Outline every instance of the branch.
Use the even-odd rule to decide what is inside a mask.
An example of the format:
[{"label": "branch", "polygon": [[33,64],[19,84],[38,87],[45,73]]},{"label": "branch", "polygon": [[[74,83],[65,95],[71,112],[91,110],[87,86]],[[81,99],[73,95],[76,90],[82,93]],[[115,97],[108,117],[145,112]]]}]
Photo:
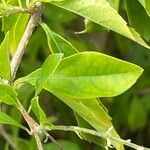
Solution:
[{"label": "branch", "polygon": [[71,131],[76,133],[80,133],[82,132],[90,134],[96,136],[101,137],[107,140],[108,139],[112,141],[116,141],[121,143],[131,148],[138,150],[150,150],[149,148],[146,148],[142,146],[140,146],[130,142],[130,140],[125,140],[117,138],[112,136],[108,133],[106,132],[107,133],[100,131],[102,132],[93,130],[85,128],[84,128],[73,126],[53,126],[49,128],[51,129],[49,130],[56,130]]},{"label": "branch", "polygon": [[40,136],[39,135],[43,132],[41,132],[39,124],[31,117],[30,116],[26,110],[25,109],[20,102],[21,101],[18,101],[19,107],[19,109],[21,112],[28,125],[30,128],[31,132],[34,136],[38,147],[38,150],[44,150],[40,139]]},{"label": "branch", "polygon": [[[26,48],[30,38],[34,29],[39,23],[41,20],[42,3],[38,3],[40,2],[36,3],[31,12],[31,16],[25,31],[23,35],[15,53],[11,61],[11,69],[12,79],[14,79],[19,66],[21,61]],[[25,109],[22,105],[18,99],[19,110],[21,111],[21,112],[23,116],[30,128],[30,129],[34,136],[39,150],[43,150],[43,147],[40,139],[39,132],[39,126],[29,115]]]},{"label": "branch", "polygon": [[39,23],[41,21],[41,17],[42,3],[38,3],[40,2],[36,3],[31,12],[31,14],[32,12],[31,17],[24,33],[21,40],[13,57],[11,61],[11,67],[12,79],[14,79],[16,75],[16,73],[20,64],[21,60],[26,48],[32,33],[34,29]]},{"label": "branch", "polygon": [[1,9],[0,16],[1,17],[7,16],[11,14],[22,13],[31,13],[31,10],[26,8],[23,8],[15,6],[11,7],[13,6],[9,6],[5,8],[1,7],[0,8]]}]

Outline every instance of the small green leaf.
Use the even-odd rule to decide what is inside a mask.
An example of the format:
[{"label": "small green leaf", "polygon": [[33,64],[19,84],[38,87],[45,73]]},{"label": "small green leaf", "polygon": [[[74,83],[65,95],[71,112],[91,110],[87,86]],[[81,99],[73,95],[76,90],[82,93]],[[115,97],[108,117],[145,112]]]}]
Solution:
[{"label": "small green leaf", "polygon": [[25,30],[29,17],[29,14],[20,14],[17,19],[17,20],[12,27],[10,31],[10,36],[11,34],[10,39],[10,49],[12,54],[14,54],[14,53],[16,50],[23,34]]},{"label": "small green leaf", "polygon": [[38,99],[39,101],[39,97],[34,97],[31,101],[31,108],[39,121],[41,125],[44,125],[46,122],[46,116],[44,112],[40,106],[39,103]]},{"label": "small green leaf", "polygon": [[[134,36],[131,32],[128,26],[127,27],[127,22],[118,14],[116,10],[111,7],[109,3],[105,0],[83,0],[68,0],[70,1],[58,2],[50,2],[53,4],[64,9],[72,12],[81,16],[98,24],[104,27],[114,31],[124,36],[125,36],[134,41],[149,49],[150,49],[150,48],[140,36],[140,34],[137,39]],[[138,33],[136,33],[137,34],[138,36]],[[141,40],[138,40],[139,39]]]},{"label": "small green leaf", "polygon": [[26,128],[22,125],[16,121],[8,115],[6,113],[0,112],[0,123],[2,124],[6,124],[15,126],[26,130]]},{"label": "small green leaf", "polygon": [[13,88],[11,86],[3,84],[0,84],[0,101],[5,103],[9,105],[13,105],[18,106],[17,100],[18,102],[17,98],[17,94]]},{"label": "small green leaf", "polygon": [[5,79],[9,80],[11,79],[10,66],[9,50],[9,31],[5,36],[5,37],[1,45],[0,46],[0,76]]},{"label": "small green leaf", "polygon": [[71,52],[72,55],[73,54],[77,53],[77,51],[69,42],[59,35],[50,30],[50,29],[45,23],[41,23],[42,28],[45,30],[47,37],[49,47],[53,54],[54,53],[62,53],[66,56],[69,56]]},{"label": "small green leaf", "polygon": [[37,96],[41,91],[44,85],[47,81],[53,74],[58,66],[63,56],[63,54],[61,53],[57,53],[59,54],[53,54],[48,57],[44,63],[41,68],[41,72],[40,70],[39,75],[37,79],[35,87],[36,93],[35,95]]}]

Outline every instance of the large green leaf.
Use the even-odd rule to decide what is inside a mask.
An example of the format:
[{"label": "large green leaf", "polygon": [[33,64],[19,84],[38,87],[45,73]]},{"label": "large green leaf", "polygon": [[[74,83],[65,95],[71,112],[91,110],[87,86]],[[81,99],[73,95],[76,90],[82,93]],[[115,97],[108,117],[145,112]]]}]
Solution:
[{"label": "large green leaf", "polygon": [[[61,93],[70,96],[80,98],[86,98],[105,97],[109,97],[118,95],[124,92],[132,86],[136,81],[139,77],[143,71],[143,69],[138,66],[115,58],[101,53],[95,52],[81,52],[83,53],[78,53],[66,58],[62,59],[62,60],[52,76],[48,79],[46,84],[44,85],[53,93]],[[39,71],[36,71],[36,72],[24,78],[20,79],[24,82],[24,81],[32,79],[35,75],[38,76]]]},{"label": "large green leaf", "polygon": [[48,57],[41,68],[41,70],[37,79],[35,88],[36,92],[36,95],[38,95],[41,91],[44,85],[47,81],[53,74],[58,66],[63,56],[63,54],[61,53],[57,53],[59,54],[53,54]]},{"label": "large green leaf", "polygon": [[11,86],[3,84],[0,84],[0,101],[5,103],[9,105],[13,105],[17,106],[18,105],[17,102],[17,94]]},{"label": "large green leaf", "polygon": [[49,47],[53,54],[54,53],[62,53],[66,56],[71,56],[69,55],[73,54],[77,53],[77,51],[69,42],[59,35],[52,31],[50,29],[45,23],[41,23],[42,28],[45,30],[47,36],[48,44]]},{"label": "large green leaf", "polygon": [[[135,28],[136,31],[148,41],[150,40],[150,19],[145,10],[144,9],[137,0],[125,0],[127,11],[128,16],[130,25],[131,25],[131,27]],[[139,15],[134,15],[137,14]]]},{"label": "large green leaf", "polygon": [[98,24],[116,32],[127,37],[136,42],[142,45],[147,48],[150,48],[144,41],[137,33],[138,32],[134,31],[136,35],[138,35],[138,38],[134,37],[134,34],[132,33],[127,25],[126,21],[118,14],[116,10],[111,7],[109,3],[105,0],[83,0],[68,0],[70,1],[56,2],[50,2],[53,4],[57,6],[72,12],[77,14]]},{"label": "large green leaf", "polygon": [[10,80],[11,76],[10,69],[10,65],[9,50],[9,31],[5,36],[5,37],[1,45],[0,46],[0,76],[5,79]]},{"label": "large green leaf", "polygon": [[[55,71],[55,72],[49,79],[46,84],[46,87],[48,87],[52,93],[59,92],[63,94],[73,96],[73,97],[84,98],[107,97],[119,95],[125,91],[133,85],[142,73],[143,69],[133,64],[117,59],[116,58],[99,53],[95,52],[82,52],[63,59]],[[32,73],[31,75],[27,76],[24,80],[28,79],[32,77]],[[37,71],[36,74],[38,73]]]},{"label": "large green leaf", "polygon": [[[42,26],[45,31],[47,36],[48,42],[49,47],[52,52],[52,53],[56,53],[60,51],[60,52],[64,52],[65,56],[72,55],[78,52],[71,44],[59,35],[58,35],[50,30],[48,26],[46,24],[42,23]],[[80,101],[80,103],[84,103],[85,106],[91,106],[90,109],[90,111],[95,111],[95,109],[97,110],[97,114],[99,114],[97,121],[98,120],[100,120],[105,123],[105,121],[106,120],[107,124],[109,122],[111,125],[111,120],[109,116],[105,111],[103,111],[102,107],[99,106],[100,105],[97,100],[98,99],[88,99],[88,101],[86,100],[84,101],[83,99],[81,100],[76,101],[74,102],[78,103],[78,101]],[[84,139],[90,142],[93,142],[102,146],[103,147],[107,146],[106,145],[106,141],[103,139],[99,137],[95,137],[95,136],[84,133],[80,133],[80,136]],[[75,115],[79,126],[91,128],[91,126],[83,119],[77,114]],[[122,144],[115,142],[112,144],[116,147],[122,147]],[[100,116],[104,116],[105,117],[105,120],[103,120],[102,120]],[[77,110],[72,106],[71,108],[75,111]],[[66,100],[66,104],[70,106],[67,102]],[[117,134],[117,132],[115,136],[117,136],[119,138]],[[61,100],[64,101],[65,101],[65,99]],[[87,103],[85,103],[83,102],[85,102],[87,101]],[[94,119],[90,121],[92,121],[95,119],[93,118]],[[96,121],[96,120],[94,121],[95,123]],[[65,44],[65,48],[64,46]],[[100,107],[100,109],[98,108]],[[67,100],[67,97],[66,98]],[[101,124],[100,125],[101,127]]]}]

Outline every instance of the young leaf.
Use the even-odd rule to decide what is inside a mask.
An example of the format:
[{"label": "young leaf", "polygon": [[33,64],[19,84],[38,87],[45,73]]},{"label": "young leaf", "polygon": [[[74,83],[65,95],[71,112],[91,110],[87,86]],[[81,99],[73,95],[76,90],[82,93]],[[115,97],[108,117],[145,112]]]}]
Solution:
[{"label": "young leaf", "polygon": [[39,121],[41,125],[44,125],[46,121],[46,116],[44,112],[40,106],[39,103],[38,99],[39,101],[39,97],[34,97],[31,101],[31,108]]},{"label": "young leaf", "polygon": [[14,54],[14,53],[16,50],[19,43],[24,32],[29,18],[29,14],[20,14],[18,17],[16,22],[13,26],[10,31],[10,36],[11,34],[10,39],[10,49],[12,54]]},{"label": "young leaf", "polygon": [[3,84],[0,84],[0,101],[5,103],[9,105],[13,105],[18,106],[17,99],[17,94],[11,86]]},{"label": "young leaf", "polygon": [[[131,26],[131,27],[135,28],[136,31],[148,41],[150,40],[150,19],[145,10],[144,9],[137,0],[125,0],[126,7],[128,16],[129,22]],[[139,13],[138,15],[134,15],[138,13]],[[134,4],[134,8],[133,6]]]},{"label": "young leaf", "polygon": [[2,124],[6,124],[15,126],[26,130],[26,128],[22,125],[16,121],[8,115],[6,113],[0,112],[0,123]]},{"label": "young leaf", "polygon": [[10,80],[11,76],[10,69],[10,65],[9,50],[9,31],[5,36],[5,37],[1,45],[0,46],[0,76],[5,79]]},{"label": "young leaf", "polygon": [[70,43],[62,37],[54,32],[50,30],[50,29],[45,23],[41,23],[42,28],[45,30],[47,36],[48,44],[49,47],[53,54],[54,53],[64,53],[64,56],[70,56],[70,54],[74,54],[78,52],[77,51],[71,44],[72,43]]},{"label": "young leaf", "polygon": [[37,79],[35,87],[36,93],[35,95],[37,96],[41,91],[44,85],[47,81],[53,74],[58,66],[63,56],[63,54],[61,53],[57,53],[59,54],[53,54],[48,57],[41,68],[41,70]]},{"label": "young leaf", "polygon": [[133,34],[131,32],[125,20],[118,14],[116,10],[111,7],[109,3],[105,0],[83,0],[68,0],[70,1],[58,2],[50,2],[53,4],[57,6],[72,12],[77,14],[98,24],[116,32],[131,39],[132,40],[140,44],[145,47],[150,49],[150,48],[139,35],[138,38],[135,38]]}]

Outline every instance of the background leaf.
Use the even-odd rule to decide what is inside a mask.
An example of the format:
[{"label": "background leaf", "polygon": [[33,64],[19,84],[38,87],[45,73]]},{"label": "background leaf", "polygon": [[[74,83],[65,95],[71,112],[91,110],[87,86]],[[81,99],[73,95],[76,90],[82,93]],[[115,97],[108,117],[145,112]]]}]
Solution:
[{"label": "background leaf", "polygon": [[19,123],[15,121],[15,120],[5,113],[1,112],[0,113],[0,123],[2,124],[6,124],[16,126],[18,127],[26,130],[24,126],[23,126]]},{"label": "background leaf", "polygon": [[[149,29],[150,23],[150,19],[145,10],[144,9],[137,0],[125,0],[126,7],[127,9],[127,13],[130,25],[131,25],[131,27],[135,28],[136,31],[143,37],[148,41],[150,40],[150,27]],[[134,14],[139,14],[137,15]]]},{"label": "background leaf", "polygon": [[9,50],[9,31],[5,36],[5,37],[3,41],[0,46],[0,76],[5,79],[9,80],[11,79],[10,66]]},{"label": "background leaf", "polygon": [[[72,12],[81,16],[109,29],[114,31],[122,35],[127,37],[132,40],[138,43],[147,48],[150,48],[139,35],[136,32],[136,35],[138,35],[138,38],[134,37],[134,33],[133,35],[127,25],[126,21],[118,14],[116,10],[111,7],[109,3],[105,0],[83,0],[78,1],[74,0],[69,0],[71,1],[57,2],[50,2],[53,4],[57,6]],[[96,11],[93,11],[94,10]]]}]

